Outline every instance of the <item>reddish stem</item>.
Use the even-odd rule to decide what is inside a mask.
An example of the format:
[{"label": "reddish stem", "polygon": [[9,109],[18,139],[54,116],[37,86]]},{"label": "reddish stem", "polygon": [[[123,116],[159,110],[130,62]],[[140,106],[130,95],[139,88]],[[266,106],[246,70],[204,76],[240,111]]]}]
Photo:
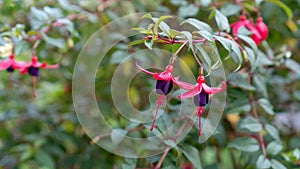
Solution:
[{"label": "reddish stem", "polygon": [[[165,42],[163,43],[170,44],[175,44],[186,43],[189,41],[185,39],[183,40],[179,40],[164,38],[159,36],[155,39],[157,40],[161,40]],[[194,43],[201,43],[206,41],[206,39],[202,38],[198,39],[194,39],[193,42]],[[142,39],[149,40],[153,38],[151,35],[150,35],[145,37]]]},{"label": "reddish stem", "polygon": [[165,100],[166,96],[164,95],[159,95],[158,98],[157,103],[156,101],[157,105],[156,112],[154,118],[154,119],[151,126],[150,131],[152,131],[153,130],[156,119],[158,112],[159,109],[163,104]]},{"label": "reddish stem", "polygon": [[204,109],[205,108],[201,107],[196,108],[198,109],[198,115],[197,113],[198,118],[199,132],[199,136],[202,136],[202,127],[201,120],[201,116],[204,111]]},{"label": "reddish stem", "polygon": [[37,97],[36,84],[36,76],[33,76],[33,87],[34,97]]},{"label": "reddish stem", "polygon": [[13,73],[9,72],[9,76],[8,87],[9,91],[12,87],[12,74]]}]

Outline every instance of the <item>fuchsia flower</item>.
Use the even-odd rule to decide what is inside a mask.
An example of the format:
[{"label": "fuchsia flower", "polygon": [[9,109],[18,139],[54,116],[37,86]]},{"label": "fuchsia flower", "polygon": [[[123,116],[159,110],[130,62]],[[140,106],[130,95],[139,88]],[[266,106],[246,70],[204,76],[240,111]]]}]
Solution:
[{"label": "fuchsia flower", "polygon": [[234,35],[238,34],[239,29],[243,27],[245,27],[250,30],[253,34],[252,33],[251,37],[257,45],[262,41],[266,39],[268,35],[268,29],[266,25],[263,22],[262,18],[260,16],[257,20],[257,24],[255,25],[249,20],[247,19],[245,15],[242,15],[240,18],[240,20],[232,24],[231,23],[231,27],[233,27],[233,31],[232,31]]},{"label": "fuchsia flower", "polygon": [[5,70],[6,68],[7,72],[12,73],[15,69],[19,69],[23,67],[26,63],[27,62],[19,62],[15,61],[15,59],[13,58],[15,58],[14,54],[11,54],[8,59],[4,60],[0,62],[0,70]]},{"label": "fuchsia flower", "polygon": [[[206,80],[204,76],[203,75],[199,75],[201,76],[198,76],[197,83],[196,85],[189,84],[184,82],[181,82],[177,83],[180,87],[186,90],[188,90],[187,92],[183,94],[178,96],[178,98],[182,99],[192,97],[194,97],[194,103],[197,107],[198,112],[197,114],[199,121],[199,133],[200,137],[202,135],[201,122],[201,116],[204,111],[204,107],[207,103],[208,105],[209,98],[209,94],[214,94],[218,93],[222,91],[226,88],[226,84],[224,81],[221,88],[213,87],[209,87],[205,82]],[[185,85],[179,85],[183,83]]]},{"label": "fuchsia flower", "polygon": [[[159,108],[162,106],[165,100],[167,94],[169,94],[173,87],[173,83],[176,84],[178,84],[178,78],[174,77],[173,74],[174,69],[172,65],[168,65],[164,71],[160,73],[156,73],[150,72],[144,69],[137,64],[137,62],[136,61],[136,66],[143,72],[147,74],[149,74],[153,76],[153,78],[157,80],[156,85],[156,91],[159,95],[157,102],[157,107],[153,122],[152,123],[150,130],[151,131],[153,130],[154,126],[154,125]],[[185,86],[185,83],[183,82],[180,83],[184,86]]]},{"label": "fuchsia flower", "polygon": [[20,68],[22,74],[28,73],[29,74],[33,77],[34,93],[34,97],[38,96],[37,95],[36,90],[36,77],[39,76],[39,69],[42,68],[47,68],[54,69],[59,67],[59,65],[58,64],[52,65],[46,65],[48,64],[44,61],[43,63],[38,62],[38,57],[33,55],[30,63],[27,63]]},{"label": "fuchsia flower", "polygon": [[[27,62],[19,62],[15,61],[15,55],[12,53],[9,57],[9,58],[0,62],[0,70],[5,70],[9,73],[11,77],[11,73],[14,72],[15,69],[19,69],[23,67],[26,63]],[[11,88],[11,79],[10,77],[8,88]]]}]

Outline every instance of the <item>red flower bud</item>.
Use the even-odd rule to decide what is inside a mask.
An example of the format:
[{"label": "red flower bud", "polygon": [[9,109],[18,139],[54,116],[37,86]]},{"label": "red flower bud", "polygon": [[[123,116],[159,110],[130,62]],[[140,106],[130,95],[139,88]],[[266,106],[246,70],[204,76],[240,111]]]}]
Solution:
[{"label": "red flower bud", "polygon": [[262,17],[258,17],[260,18],[257,18],[256,28],[260,34],[262,38],[262,40],[265,40],[268,36],[268,31],[269,33],[268,28],[266,25],[263,21]]}]

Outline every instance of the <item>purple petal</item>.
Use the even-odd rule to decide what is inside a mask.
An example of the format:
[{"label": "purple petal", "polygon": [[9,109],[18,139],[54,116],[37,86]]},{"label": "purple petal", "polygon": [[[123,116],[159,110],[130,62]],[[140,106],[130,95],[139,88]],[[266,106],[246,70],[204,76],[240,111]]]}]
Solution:
[{"label": "purple petal", "polygon": [[157,80],[156,87],[156,92],[161,95],[165,95],[169,94],[172,89],[173,85],[173,83],[170,79],[169,81],[163,80]]},{"label": "purple petal", "polygon": [[209,95],[210,94],[206,93],[203,89],[198,95],[194,96],[194,104],[199,107],[200,106],[202,107],[208,104],[209,99]]}]

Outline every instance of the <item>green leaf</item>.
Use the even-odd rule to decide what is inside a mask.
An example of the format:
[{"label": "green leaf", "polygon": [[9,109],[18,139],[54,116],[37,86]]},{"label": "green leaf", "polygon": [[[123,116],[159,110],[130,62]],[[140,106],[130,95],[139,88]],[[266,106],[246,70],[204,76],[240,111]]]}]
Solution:
[{"label": "green leaf", "polygon": [[228,78],[229,82],[231,85],[239,87],[246,90],[253,91],[255,90],[255,87],[250,84],[247,78],[247,75],[246,74],[242,74],[234,72],[230,74],[229,73]]},{"label": "green leaf", "polygon": [[234,114],[238,113],[240,114],[249,112],[251,109],[251,105],[247,103],[248,104],[245,104],[231,108],[228,110],[227,109],[227,114]]},{"label": "green leaf", "polygon": [[18,56],[30,48],[28,42],[24,41],[20,41],[22,42],[16,43],[15,51],[15,55]]},{"label": "green leaf", "polygon": [[144,39],[141,39],[133,41],[128,44],[128,48],[132,47],[132,46],[144,43],[145,40]]},{"label": "green leaf", "polygon": [[135,169],[136,167],[137,159],[135,158],[125,158],[125,163],[122,164],[122,169]]},{"label": "green leaf", "polygon": [[276,141],[281,142],[279,134],[279,131],[273,126],[269,124],[267,124],[266,123],[265,128],[269,135],[275,139]]},{"label": "green leaf", "polygon": [[251,132],[259,132],[263,129],[261,124],[260,124],[258,120],[251,116],[249,116],[247,117],[242,120],[241,121],[239,125],[239,128],[243,130],[244,129],[245,129]]},{"label": "green leaf", "polygon": [[237,43],[233,41],[231,41],[231,47],[233,48],[231,48],[234,53],[236,54],[239,66],[240,67],[243,61],[242,53],[241,52],[239,47]]},{"label": "green leaf", "polygon": [[195,44],[195,46],[200,53],[199,55],[198,53],[198,59],[199,57],[201,61],[204,62],[205,67],[206,66],[208,73],[209,74],[210,74],[211,68],[212,63],[210,58],[208,54],[203,48],[201,45],[202,44]]},{"label": "green leaf", "polygon": [[231,51],[232,46],[231,43],[232,41],[228,39],[218,36],[214,36],[214,39],[215,37],[217,41],[218,40],[223,46],[227,51]]},{"label": "green leaf", "polygon": [[300,91],[295,91],[293,94],[294,97],[299,101],[300,101]]},{"label": "green leaf", "polygon": [[266,98],[262,98],[258,100],[258,103],[263,110],[267,113],[271,115],[274,115],[273,106],[269,101],[270,100],[264,99]]},{"label": "green leaf", "polygon": [[215,18],[216,22],[219,28],[219,30],[222,30],[220,31],[225,30],[227,32],[231,31],[230,30],[230,26],[227,18],[223,13],[216,9],[214,10],[216,11]]},{"label": "green leaf", "polygon": [[152,15],[148,13],[144,15],[143,14],[142,19],[146,18],[151,19],[152,19]]},{"label": "green leaf", "polygon": [[152,15],[148,13],[148,14],[143,15],[142,18],[146,18],[151,19],[154,23],[154,25],[150,24],[148,27],[148,30],[151,30],[153,25],[153,29],[154,37],[152,38],[156,39],[156,37],[158,34],[158,28],[160,28],[166,35],[170,36],[170,31],[169,33],[170,28],[164,21],[164,20],[170,18],[174,18],[171,16],[161,16],[160,18],[156,18],[152,17]]},{"label": "green leaf", "polygon": [[53,8],[46,6],[42,9],[48,14],[48,16],[54,20],[56,20],[56,19],[64,17],[62,10],[59,8]]},{"label": "green leaf", "polygon": [[181,32],[187,39],[189,44],[189,48],[193,49],[193,37],[191,33],[187,31],[181,31]]},{"label": "green leaf", "polygon": [[268,154],[275,155],[279,154],[283,147],[281,144],[276,141],[272,141],[274,142],[269,143],[267,146],[266,150]]},{"label": "green leaf", "polygon": [[170,0],[170,2],[171,4],[179,6],[179,5],[183,5],[187,3],[186,0]]},{"label": "green leaf", "polygon": [[269,159],[265,158],[263,154],[261,154],[258,159],[256,163],[256,167],[260,169],[267,169],[271,167],[271,163]]},{"label": "green leaf", "polygon": [[118,50],[114,52],[111,56],[110,63],[113,64],[118,64],[122,62],[128,55],[128,53],[124,51],[120,50]]},{"label": "green leaf", "polygon": [[180,25],[187,23],[193,26],[199,30],[199,31],[203,31],[203,30],[207,31],[211,33],[213,32],[211,27],[207,24],[206,23],[199,20],[192,18],[190,18],[186,20],[181,23]]},{"label": "green leaf", "polygon": [[238,150],[246,152],[255,152],[259,150],[259,148],[258,141],[256,139],[252,138],[245,137],[241,137],[239,138],[238,138],[234,140],[229,143],[228,147],[237,149]]},{"label": "green leaf", "polygon": [[207,31],[203,30],[204,31],[196,31],[192,33],[198,34],[204,38],[211,42],[214,42],[214,39],[212,34]]},{"label": "green leaf", "polygon": [[207,7],[211,4],[212,0],[198,0],[198,1],[203,7]]},{"label": "green leaf", "polygon": [[36,151],[34,156],[37,161],[41,164],[49,169],[55,169],[56,167],[55,168],[55,163],[51,156],[49,154],[42,150],[38,150]]},{"label": "green leaf", "polygon": [[291,9],[289,7],[279,0],[265,0],[265,1],[273,3],[280,7],[284,10],[287,15],[289,20],[292,20],[293,18],[293,13]]},{"label": "green leaf", "polygon": [[258,6],[265,0],[255,0],[255,5]]},{"label": "green leaf", "polygon": [[297,74],[300,75],[300,67],[299,63],[298,63],[295,61],[291,59],[287,59],[285,63],[285,66]]},{"label": "green leaf", "polygon": [[295,160],[299,160],[300,158],[300,150],[298,148],[293,151],[293,156],[297,159]]},{"label": "green leaf", "polygon": [[143,28],[137,27],[139,28],[133,28],[130,30],[135,31],[140,31],[138,32],[146,34],[150,31],[148,30]]},{"label": "green leaf", "polygon": [[239,35],[237,36],[245,42],[248,43],[253,50],[255,54],[256,56],[257,54],[258,50],[257,46],[253,40],[249,37],[244,35]]},{"label": "green leaf", "polygon": [[50,20],[47,14],[42,10],[38,9],[35,7],[31,7],[29,17],[30,24],[33,30],[35,30],[41,28],[41,26],[49,22],[50,22]]},{"label": "green leaf", "polygon": [[252,49],[248,47],[244,47],[247,54],[247,56],[251,66],[251,72],[254,72],[256,70],[257,66],[255,63],[256,59],[255,55]]},{"label": "green leaf", "polygon": [[182,33],[176,30],[172,29],[169,30],[171,38],[175,38],[177,36],[182,35]]},{"label": "green leaf", "polygon": [[149,40],[144,40],[144,43],[147,48],[151,50],[152,50],[153,43],[153,39]]},{"label": "green leaf", "polygon": [[66,41],[62,38],[54,38],[50,37],[45,34],[42,34],[43,39],[50,45],[60,48],[65,48],[66,46]]},{"label": "green leaf", "polygon": [[126,135],[127,133],[127,131],[122,129],[113,129],[111,133],[111,139],[113,144],[119,144],[123,139]]},{"label": "green leaf", "polygon": [[81,10],[81,8],[79,6],[72,4],[67,0],[58,0],[59,3],[62,8],[67,10],[70,11],[75,11],[80,12]]},{"label": "green leaf", "polygon": [[219,51],[215,43],[210,44],[212,45],[210,54],[209,54],[212,61],[212,69],[216,69],[220,67],[222,64],[221,57],[219,53]]},{"label": "green leaf", "polygon": [[285,166],[278,161],[274,159],[271,159],[271,164],[273,169],[287,169]]},{"label": "green leaf", "polygon": [[266,98],[268,98],[268,93],[266,85],[266,81],[265,78],[258,74],[255,74],[253,77],[253,82],[256,88],[258,93],[260,93]]},{"label": "green leaf", "polygon": [[241,7],[238,5],[228,2],[229,3],[226,3],[222,6],[220,10],[224,15],[228,17],[229,16],[231,16],[237,14],[241,11]]},{"label": "green leaf", "polygon": [[57,22],[64,24],[64,25],[69,32],[74,36],[76,37],[80,37],[79,33],[74,29],[74,24],[71,20],[64,18],[60,19],[58,19]]},{"label": "green leaf", "polygon": [[183,145],[180,149],[187,159],[193,164],[196,169],[202,169],[202,167],[200,159],[200,155],[198,151],[195,147],[188,145]]},{"label": "green leaf", "polygon": [[174,18],[171,16],[162,16],[157,19],[155,18],[151,18],[154,20],[155,24],[153,29],[154,35],[158,35],[158,28],[159,28],[165,33],[168,35],[170,35],[169,31],[170,27],[164,22],[163,22],[164,20],[170,18]]},{"label": "green leaf", "polygon": [[176,147],[177,145],[174,141],[169,139],[170,140],[165,140],[164,143],[169,146],[172,147]]},{"label": "green leaf", "polygon": [[180,6],[179,10],[178,11],[178,16],[184,18],[192,16],[194,16],[198,13],[199,9],[199,7],[198,7],[193,4],[187,4],[189,5],[184,5]]}]

